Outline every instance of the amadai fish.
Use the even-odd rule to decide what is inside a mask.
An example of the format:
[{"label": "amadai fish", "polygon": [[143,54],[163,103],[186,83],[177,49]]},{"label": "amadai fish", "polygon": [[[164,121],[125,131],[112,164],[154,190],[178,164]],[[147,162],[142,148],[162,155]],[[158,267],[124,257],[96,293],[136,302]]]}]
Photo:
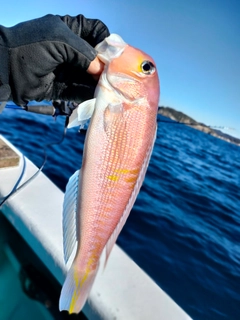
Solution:
[{"label": "amadai fish", "polygon": [[95,98],[79,105],[70,118],[70,127],[78,125],[91,118],[85,142],[82,166],[70,179],[67,185],[64,201],[63,218],[64,258],[67,263],[77,241],[76,254],[63,286],[60,299],[60,310],[67,310],[71,313],[78,313],[84,305],[91,289],[98,270],[100,257],[105,250],[107,260],[114,244],[130,212],[138,194],[146,172],[156,135],[157,124],[156,120],[159,98],[159,82],[156,68],[153,59],[143,52],[126,44],[117,34],[112,34],[97,46],[98,56],[105,64],[105,68],[101,75],[95,94]]}]

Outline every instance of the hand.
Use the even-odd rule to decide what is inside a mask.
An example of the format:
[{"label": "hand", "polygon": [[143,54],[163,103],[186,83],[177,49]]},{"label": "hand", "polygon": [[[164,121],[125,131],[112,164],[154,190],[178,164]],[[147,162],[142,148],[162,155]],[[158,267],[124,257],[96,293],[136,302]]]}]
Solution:
[{"label": "hand", "polygon": [[11,28],[0,27],[0,101],[12,100],[19,105],[25,105],[32,100],[40,101],[45,100],[66,100],[75,101],[79,103],[85,100],[93,97],[94,91],[99,77],[103,69],[103,64],[97,57],[97,53],[94,47],[110,34],[107,28],[100,20],[87,19],[81,15],[76,17],[47,15],[41,18],[21,23]]},{"label": "hand", "polygon": [[104,68],[104,63],[96,57],[90,64],[87,70],[87,73],[91,74],[95,80],[98,80]]}]

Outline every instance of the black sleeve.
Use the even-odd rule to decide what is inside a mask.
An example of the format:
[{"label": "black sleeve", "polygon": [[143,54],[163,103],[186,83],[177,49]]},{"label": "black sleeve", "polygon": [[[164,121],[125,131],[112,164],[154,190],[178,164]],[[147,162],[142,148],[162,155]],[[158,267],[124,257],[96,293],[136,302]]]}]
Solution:
[{"label": "black sleeve", "polygon": [[95,47],[98,43],[102,41],[107,37],[110,35],[109,31],[107,27],[101,20],[97,19],[89,19],[80,14],[74,17],[68,15],[62,16],[60,16],[61,20],[77,35],[86,41],[93,47]]},{"label": "black sleeve", "polygon": [[81,101],[92,97],[94,90],[96,84],[90,79],[86,71],[90,63],[96,57],[97,53],[94,47],[98,42],[103,40],[109,33],[107,28],[100,20],[92,19],[87,19],[81,15],[74,17],[66,16],[62,17],[55,15],[48,15],[41,18],[20,23],[13,27],[7,28],[0,26],[0,101],[12,100],[19,105],[24,105],[33,100],[41,101],[45,99],[50,100],[55,99]]}]

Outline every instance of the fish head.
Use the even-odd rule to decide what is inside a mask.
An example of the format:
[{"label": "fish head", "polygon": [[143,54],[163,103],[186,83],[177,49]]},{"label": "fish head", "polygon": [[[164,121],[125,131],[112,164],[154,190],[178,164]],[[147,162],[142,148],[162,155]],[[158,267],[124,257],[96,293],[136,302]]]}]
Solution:
[{"label": "fish head", "polygon": [[116,92],[119,95],[127,102],[132,103],[141,99],[146,99],[150,106],[158,107],[160,91],[158,74],[154,60],[147,54],[142,51],[127,44],[123,41],[121,37],[115,34],[112,34],[96,47],[99,53],[97,57],[105,63],[104,81],[108,83]]},{"label": "fish head", "polygon": [[133,101],[138,100],[143,98],[147,99],[149,105],[158,106],[160,92],[158,75],[155,62],[151,57],[142,51],[131,46],[127,45],[124,50],[120,56],[112,60],[109,64],[107,73],[107,77],[112,86],[122,94],[126,98]]}]

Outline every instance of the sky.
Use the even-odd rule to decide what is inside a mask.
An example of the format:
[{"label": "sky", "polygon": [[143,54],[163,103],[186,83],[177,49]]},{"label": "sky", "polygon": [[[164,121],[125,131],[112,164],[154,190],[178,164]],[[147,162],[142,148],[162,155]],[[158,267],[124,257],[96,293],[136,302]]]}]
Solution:
[{"label": "sky", "polygon": [[213,126],[225,127],[224,132],[240,138],[240,0],[232,0],[128,0],[47,0],[36,1],[18,0],[13,1],[9,0],[2,3],[0,13],[0,24],[8,27],[24,21],[40,17],[48,13],[64,15],[68,14],[74,16],[81,13],[87,17],[101,19],[108,27],[111,33],[118,33],[127,43],[144,51],[153,57],[156,63],[160,80],[160,88],[161,92],[160,101],[160,106],[168,106],[185,113],[200,122]]}]

